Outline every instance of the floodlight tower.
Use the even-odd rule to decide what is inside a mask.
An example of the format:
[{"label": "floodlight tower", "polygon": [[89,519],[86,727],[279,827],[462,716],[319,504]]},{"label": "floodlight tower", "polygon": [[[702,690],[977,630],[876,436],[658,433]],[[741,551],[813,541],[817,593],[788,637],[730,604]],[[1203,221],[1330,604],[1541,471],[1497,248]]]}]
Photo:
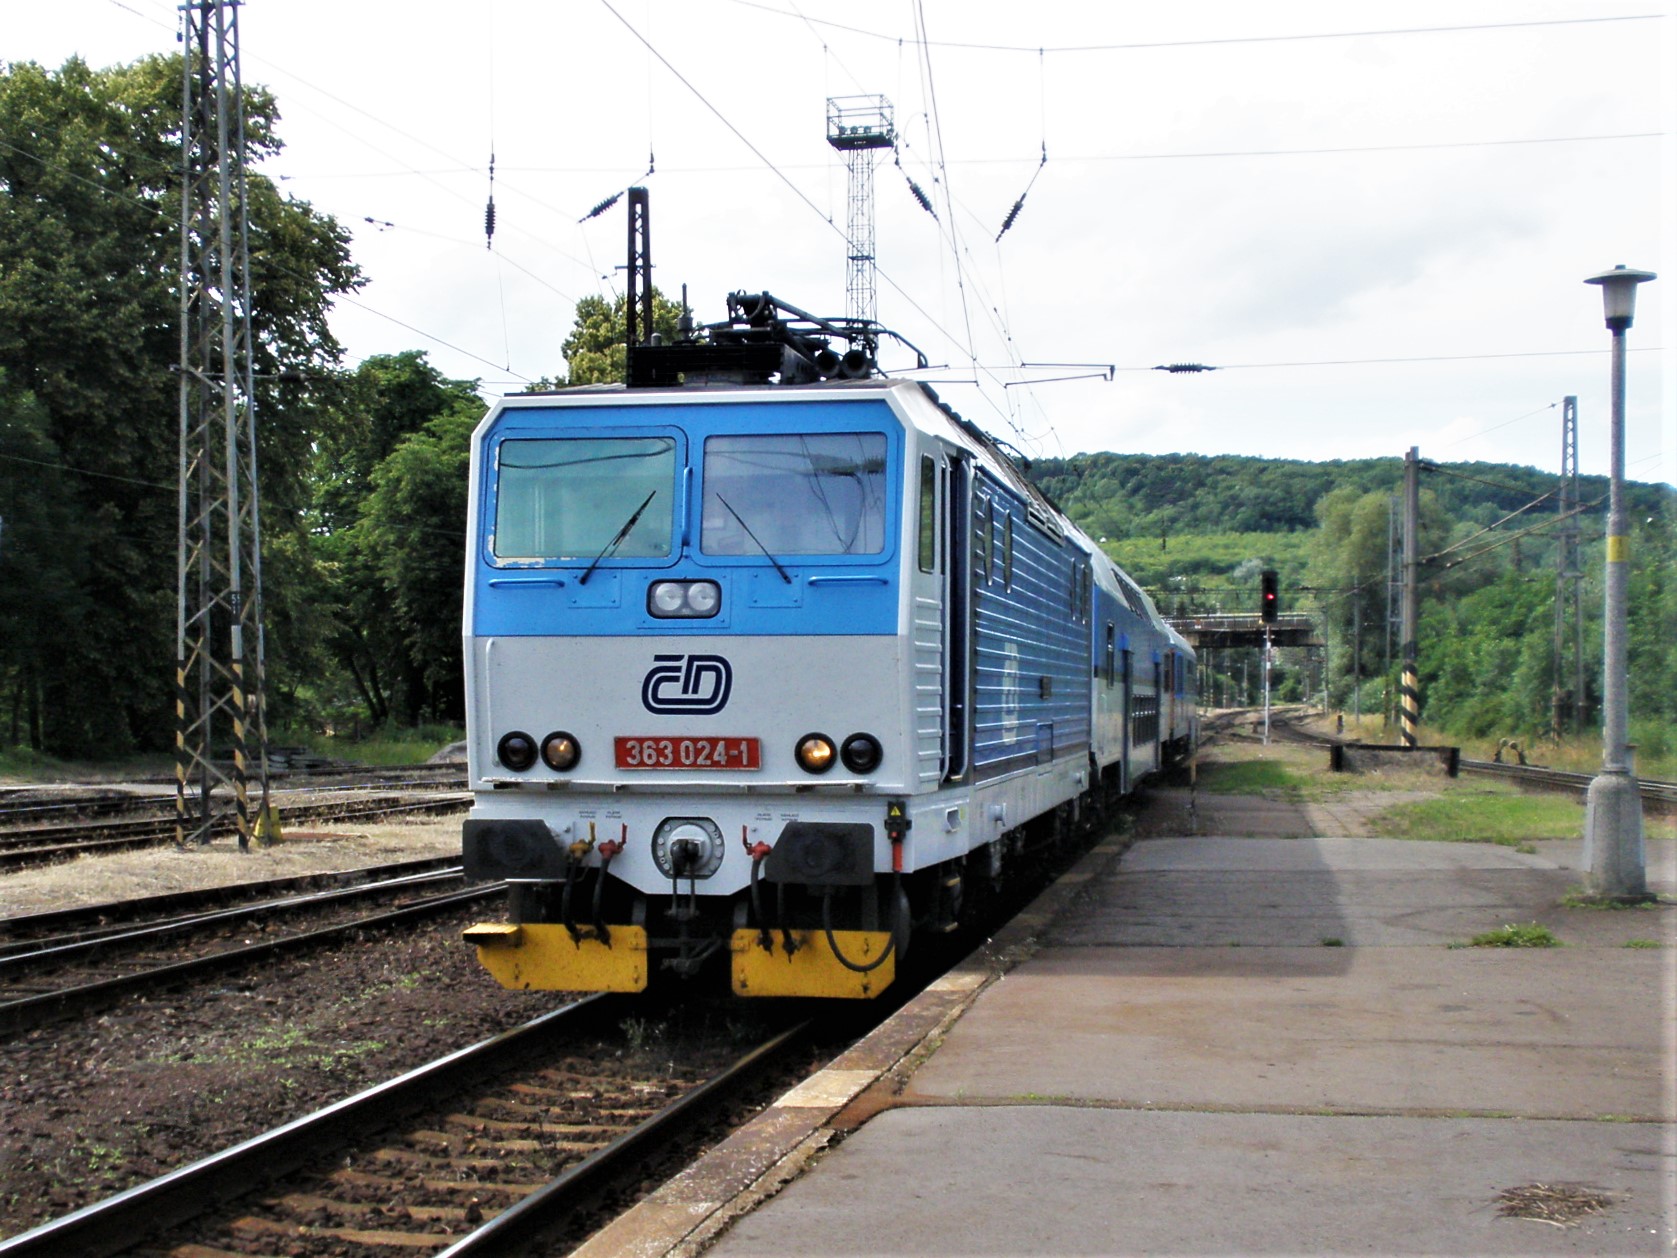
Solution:
[{"label": "floodlight tower", "polygon": [[882,94],[827,99],[827,140],[831,146],[845,155],[848,172],[848,207],[847,236],[849,255],[846,314],[850,321],[860,325],[870,350],[875,342],[871,327],[876,317],[876,271],[874,249],[874,151],[895,145],[892,105]]},{"label": "floodlight tower", "polygon": [[[249,752],[254,740],[262,813],[267,815],[268,789],[260,564],[243,99],[238,56],[238,0],[190,0],[181,6],[184,20],[180,317],[176,729],[177,843],[210,841],[215,823],[214,789],[230,788],[239,844],[246,848],[253,830],[249,802]],[[227,759],[214,758],[213,739],[224,737]]]}]

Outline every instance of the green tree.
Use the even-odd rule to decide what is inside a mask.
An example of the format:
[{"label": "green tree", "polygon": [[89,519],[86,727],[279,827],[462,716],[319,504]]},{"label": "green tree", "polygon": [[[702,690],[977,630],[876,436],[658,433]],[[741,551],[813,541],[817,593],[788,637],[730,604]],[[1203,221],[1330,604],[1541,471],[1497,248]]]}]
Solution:
[{"label": "green tree", "polygon": [[[577,301],[574,327],[560,347],[568,365],[568,376],[562,383],[573,386],[623,382],[625,378],[625,349],[627,341],[626,297],[620,296],[611,300],[592,294]],[[654,331],[669,343],[676,338],[681,308],[668,300],[654,287]]]},{"label": "green tree", "polygon": [[[82,755],[168,745],[172,728],[176,509],[178,306],[181,63],[177,57],[154,57],[99,71],[74,58],[55,73],[29,62],[0,65],[0,336],[0,369],[39,409],[38,437],[64,470],[58,485],[68,520],[55,545],[76,555],[56,567],[84,611],[52,644],[4,644],[13,705],[42,715],[30,739],[50,751]],[[312,439],[320,377],[339,355],[326,323],[330,297],[357,284],[345,232],[253,171],[248,175],[259,458],[263,476],[264,525],[277,533],[298,527],[304,457]],[[262,88],[246,89],[247,131],[252,164],[277,150],[275,102]],[[270,674],[286,671],[285,656],[270,643]],[[285,605],[284,591],[273,590],[268,606]],[[13,657],[31,650],[33,663],[20,666]]]},{"label": "green tree", "polygon": [[[467,487],[466,467],[470,430],[484,410],[473,382],[445,379],[418,350],[367,359],[344,381],[316,450],[313,552],[319,584],[320,635],[330,655],[316,688],[321,715],[330,716],[344,708],[331,677],[342,677],[372,724],[414,724],[424,716],[457,718],[461,710],[458,615]],[[433,578],[421,593],[415,581],[422,571]]]},{"label": "green tree", "polygon": [[470,437],[484,409],[476,397],[459,402],[400,443],[375,471],[373,492],[366,503],[356,534],[363,551],[374,558],[381,587],[390,594],[389,616],[400,633],[404,657],[402,673],[410,682],[406,702],[415,720],[443,720],[457,724],[464,721],[463,663],[460,618],[463,558],[465,554]]}]

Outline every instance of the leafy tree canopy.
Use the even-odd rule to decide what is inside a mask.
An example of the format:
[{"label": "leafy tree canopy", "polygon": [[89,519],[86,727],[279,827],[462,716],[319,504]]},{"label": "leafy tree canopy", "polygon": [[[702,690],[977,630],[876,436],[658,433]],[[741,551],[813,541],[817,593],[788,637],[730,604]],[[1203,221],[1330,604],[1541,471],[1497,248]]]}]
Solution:
[{"label": "leafy tree canopy", "polygon": [[[99,71],[74,58],[56,72],[28,62],[0,64],[0,341],[0,365],[9,383],[11,417],[29,412],[33,442],[56,461],[67,526],[51,538],[19,528],[13,554],[47,591],[62,590],[65,597],[40,608],[45,624],[73,625],[73,634],[24,643],[7,635],[0,643],[0,680],[17,708],[42,712],[36,743],[49,750],[84,755],[93,740],[103,750],[167,746],[171,729],[177,512],[179,235],[181,150],[179,57],[155,57]],[[358,284],[345,232],[253,171],[248,176],[259,455],[268,527],[295,527],[323,372],[339,357],[326,322],[331,296]],[[251,163],[277,150],[277,108],[265,90],[245,89]],[[15,462],[0,468],[0,478],[21,478],[9,492],[30,492],[41,483],[40,468]]]}]

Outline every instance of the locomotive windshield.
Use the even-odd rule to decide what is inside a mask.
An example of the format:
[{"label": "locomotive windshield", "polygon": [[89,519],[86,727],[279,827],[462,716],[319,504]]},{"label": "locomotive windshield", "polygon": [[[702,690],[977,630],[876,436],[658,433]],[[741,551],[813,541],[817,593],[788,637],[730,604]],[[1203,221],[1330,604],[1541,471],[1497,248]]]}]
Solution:
[{"label": "locomotive windshield", "polygon": [[882,553],[886,542],[886,437],[878,433],[826,433],[797,435],[712,436],[705,441],[703,469],[704,503],[700,547],[707,555],[857,555]]},{"label": "locomotive windshield", "polygon": [[676,441],[668,437],[519,440],[504,441],[499,448],[493,553],[499,558],[594,559],[611,546],[615,536],[644,503],[644,508],[612,552],[616,557],[639,558],[664,557],[671,554],[676,475]]}]

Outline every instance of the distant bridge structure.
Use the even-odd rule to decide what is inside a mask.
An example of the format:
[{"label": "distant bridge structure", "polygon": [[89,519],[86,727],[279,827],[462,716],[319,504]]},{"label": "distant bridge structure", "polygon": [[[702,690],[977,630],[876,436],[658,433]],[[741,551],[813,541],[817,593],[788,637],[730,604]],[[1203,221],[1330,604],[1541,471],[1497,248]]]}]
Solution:
[{"label": "distant bridge structure", "polygon": [[[1216,648],[1262,647],[1266,640],[1266,626],[1258,613],[1246,614],[1220,614],[1165,618],[1195,649]],[[1273,645],[1283,647],[1321,647],[1325,645],[1312,616],[1303,614],[1281,614],[1268,627],[1268,639]]]}]

